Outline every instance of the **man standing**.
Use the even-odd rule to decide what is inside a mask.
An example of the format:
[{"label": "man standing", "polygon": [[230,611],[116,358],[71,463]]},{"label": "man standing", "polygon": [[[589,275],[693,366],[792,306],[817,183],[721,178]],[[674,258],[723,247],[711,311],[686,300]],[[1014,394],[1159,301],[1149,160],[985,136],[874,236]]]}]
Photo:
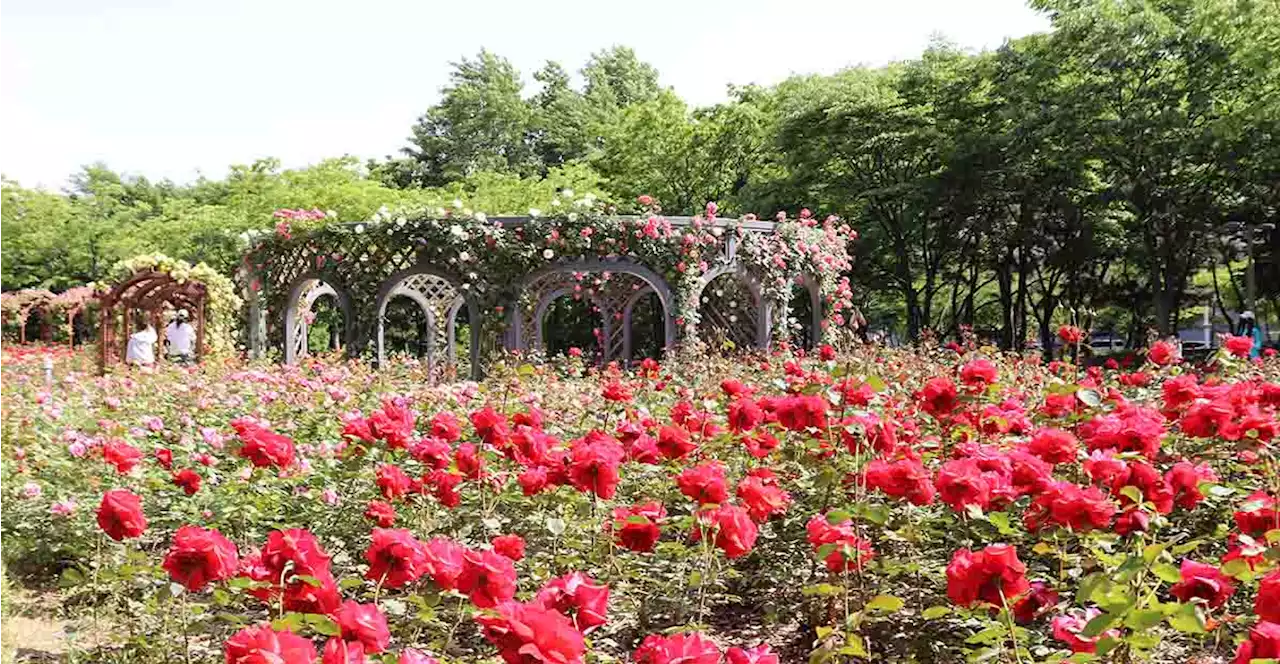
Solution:
[{"label": "man standing", "polygon": [[189,313],[185,309],[178,311],[176,317],[167,327],[165,333],[166,337],[165,341],[170,358],[179,362],[186,362],[192,360],[195,335],[193,327],[188,323]]}]

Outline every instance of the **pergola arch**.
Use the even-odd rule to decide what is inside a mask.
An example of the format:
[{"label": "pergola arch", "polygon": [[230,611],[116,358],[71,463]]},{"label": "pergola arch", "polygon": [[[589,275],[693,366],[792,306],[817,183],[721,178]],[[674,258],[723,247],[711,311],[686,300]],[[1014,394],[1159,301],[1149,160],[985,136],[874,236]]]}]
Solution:
[{"label": "pergola arch", "polygon": [[326,296],[332,296],[336,301],[343,320],[343,328],[341,334],[342,343],[350,355],[355,339],[355,324],[351,299],[344,289],[337,286],[318,272],[309,272],[297,278],[289,290],[284,313],[285,353],[284,360],[286,364],[294,364],[309,353],[307,346],[307,330],[309,326],[306,315],[317,300]]},{"label": "pergola arch", "polygon": [[[798,285],[809,299],[810,307],[809,315],[806,320],[797,320],[812,345],[816,344],[822,335],[822,329],[824,318],[824,310],[820,284],[814,276],[808,273],[802,273],[795,280],[793,288]],[[788,302],[788,317],[790,317]]]},{"label": "pergola arch", "polygon": [[[205,284],[198,281],[178,279],[166,271],[155,269],[143,269],[134,273],[99,296],[101,315],[99,326],[99,370],[105,372],[106,364],[124,359],[129,335],[130,315],[140,311],[149,317],[159,336],[157,343],[163,345],[163,327],[159,324],[163,307],[182,308],[194,311],[196,332],[195,354],[198,361],[205,355],[206,319],[206,308],[209,292]],[[123,334],[117,335],[120,325],[124,327]],[[121,320],[117,320],[116,315],[121,314]]]},{"label": "pergola arch", "polygon": [[[706,272],[700,279],[692,295],[699,312],[699,337],[705,337],[704,329],[713,328],[723,331],[734,343],[748,342],[751,346],[761,349],[768,348],[771,340],[771,323],[775,304],[764,296],[761,284],[746,268],[736,263],[721,264]],[[736,279],[746,290],[751,299],[748,319],[739,321],[730,320],[735,314],[724,311],[723,304],[707,297],[707,288],[720,279],[725,277]]]},{"label": "pergola arch", "polygon": [[[626,314],[628,301],[635,292],[629,287],[638,280],[642,289],[647,288],[657,295],[663,312],[665,337],[669,345],[675,337],[675,297],[665,279],[651,268],[630,259],[621,257],[605,259],[586,258],[556,263],[539,268],[525,277],[518,288],[518,297],[523,304],[514,308],[513,333],[508,340],[516,350],[540,350],[545,348],[542,325],[542,319],[550,303],[579,286],[588,276],[595,275],[602,283],[598,290],[591,283],[586,294],[600,311],[603,327],[602,357],[604,361],[623,358],[630,345],[632,333]],[[631,277],[624,281],[619,276]]]},{"label": "pergola arch", "polygon": [[446,364],[456,365],[456,318],[462,307],[466,305],[472,329],[470,336],[468,357],[469,375],[476,378],[479,374],[479,330],[480,308],[474,297],[470,297],[460,280],[446,272],[426,263],[418,263],[394,273],[380,284],[376,298],[376,354],[378,365],[383,366],[386,361],[385,338],[385,320],[388,303],[396,296],[404,296],[414,301],[426,316],[428,323],[428,371],[434,375],[437,346],[444,346]]}]

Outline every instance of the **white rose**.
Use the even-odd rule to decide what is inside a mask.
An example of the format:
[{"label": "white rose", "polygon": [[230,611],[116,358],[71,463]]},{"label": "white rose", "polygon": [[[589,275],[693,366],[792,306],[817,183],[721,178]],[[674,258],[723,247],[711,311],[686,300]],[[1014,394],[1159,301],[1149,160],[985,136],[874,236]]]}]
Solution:
[{"label": "white rose", "polygon": [[471,257],[469,252],[464,251],[459,254],[459,259],[464,262],[470,261]]},{"label": "white rose", "polygon": [[543,258],[549,260],[553,258],[555,254],[553,250],[548,248],[543,251]]},{"label": "white rose", "polygon": [[482,212],[477,212],[474,216],[477,221],[484,222],[487,220],[487,215]]},{"label": "white rose", "polygon": [[534,208],[530,208],[528,212],[530,217],[537,217],[541,215],[541,210]]}]

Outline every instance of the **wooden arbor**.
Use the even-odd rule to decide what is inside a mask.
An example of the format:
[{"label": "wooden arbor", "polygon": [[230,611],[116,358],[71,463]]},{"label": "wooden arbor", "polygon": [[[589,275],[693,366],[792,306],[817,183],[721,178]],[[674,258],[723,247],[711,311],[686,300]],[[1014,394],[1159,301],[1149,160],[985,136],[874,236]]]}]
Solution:
[{"label": "wooden arbor", "polygon": [[[160,324],[162,311],[167,306],[175,309],[182,308],[194,312],[196,331],[196,360],[201,360],[205,354],[206,308],[209,292],[205,284],[195,281],[180,281],[164,271],[146,270],[138,272],[99,296],[100,310],[100,325],[99,372],[105,372],[107,364],[124,360],[130,331],[130,316],[135,312],[143,312],[150,318],[159,335],[158,344],[163,344],[163,328]],[[123,326],[123,334],[117,334],[117,326]]]}]

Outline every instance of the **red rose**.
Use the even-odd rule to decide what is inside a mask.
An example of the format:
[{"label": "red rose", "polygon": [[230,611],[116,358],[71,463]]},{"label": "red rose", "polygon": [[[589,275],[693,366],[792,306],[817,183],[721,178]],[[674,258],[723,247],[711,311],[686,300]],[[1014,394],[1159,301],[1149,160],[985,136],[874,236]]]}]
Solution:
[{"label": "red rose", "polygon": [[1141,492],[1144,500],[1151,502],[1159,514],[1166,514],[1172,511],[1173,505],[1173,491],[1156,469],[1150,465],[1141,461],[1134,461],[1128,464],[1128,474],[1114,479],[1110,489],[1111,493],[1119,502],[1122,507],[1127,507],[1133,504],[1132,499],[1124,494],[1123,489],[1127,486],[1135,487]]},{"label": "red rose", "polygon": [[681,493],[700,504],[718,504],[724,502],[728,497],[725,475],[725,465],[718,461],[709,461],[686,469],[679,474],[676,479]]},{"label": "red rose", "polygon": [[141,451],[122,441],[114,440],[109,440],[102,447],[103,458],[108,463],[115,466],[119,474],[127,474],[140,462],[142,455]]},{"label": "red rose", "polygon": [[466,566],[465,556],[468,550],[459,543],[444,537],[435,537],[428,541],[423,547],[425,559],[425,571],[442,590],[449,590],[456,589],[458,585],[458,580]]},{"label": "red rose", "polygon": [[1063,325],[1057,330],[1057,335],[1064,344],[1071,345],[1076,345],[1082,343],[1084,336],[1084,331],[1077,327],[1068,325]]},{"label": "red rose", "polygon": [[518,561],[524,558],[525,552],[525,541],[518,535],[510,534],[496,537],[491,541],[494,551],[513,561]]},{"label": "red rose", "polygon": [[1260,490],[1247,497],[1241,509],[1234,513],[1234,519],[1238,528],[1243,532],[1255,538],[1261,538],[1269,530],[1280,529],[1280,509],[1277,509],[1277,500]]},{"label": "red rose", "polygon": [[376,604],[361,604],[352,600],[343,602],[336,616],[336,621],[341,630],[342,639],[358,642],[363,645],[365,653],[381,653],[386,649],[390,639],[390,633],[386,619]]},{"label": "red rose", "polygon": [[713,510],[700,512],[697,517],[694,527],[695,538],[701,538],[702,530],[708,527],[714,528],[715,538],[713,543],[725,553],[727,558],[734,559],[744,556],[752,550],[758,535],[758,529],[745,510],[737,505],[723,504]]},{"label": "red rose", "polygon": [[171,470],[173,459],[172,451],[166,448],[157,448],[154,452],[154,456],[158,463],[166,470]]},{"label": "red rose", "polygon": [[1053,637],[1064,642],[1076,653],[1092,653],[1096,652],[1098,642],[1103,638],[1118,638],[1120,634],[1119,630],[1112,629],[1092,637],[1084,637],[1081,633],[1090,621],[1102,613],[1099,609],[1093,608],[1086,609],[1072,608],[1065,613],[1054,618],[1051,622]]},{"label": "red rose", "polygon": [[610,499],[615,495],[619,477],[618,469],[625,454],[620,444],[608,436],[593,440],[588,436],[574,442],[571,450],[569,466],[569,477],[574,487],[583,492],[590,492],[603,499]]},{"label": "red rose", "polygon": [[905,458],[894,462],[887,462],[881,459],[874,459],[869,463],[865,472],[866,482],[869,488],[877,489],[889,496],[910,501],[913,505],[927,505],[933,502],[936,491],[929,472],[917,459]]},{"label": "red rose", "polygon": [[459,420],[453,413],[446,411],[442,411],[433,416],[430,423],[431,435],[434,437],[450,443],[457,441],[461,435],[461,426]]},{"label": "red rose", "polygon": [[715,643],[698,632],[681,632],[670,636],[652,634],[646,637],[634,653],[633,658],[636,664],[719,664],[721,656],[721,652]]},{"label": "red rose", "polygon": [[465,478],[460,474],[452,471],[440,470],[434,470],[422,478],[423,489],[430,487],[432,493],[441,505],[450,508],[457,507],[461,500],[460,494],[457,488]]},{"label": "red rose", "polygon": [[725,395],[731,398],[750,395],[751,390],[747,385],[736,379],[729,378],[721,381],[720,388]]},{"label": "red rose", "polygon": [[383,463],[377,469],[375,475],[375,482],[384,497],[388,500],[395,500],[408,494],[413,486],[413,480],[402,470],[393,464]]},{"label": "red rose", "polygon": [[494,551],[469,551],[464,555],[465,564],[462,573],[458,578],[458,589],[469,596],[473,604],[479,608],[491,608],[514,598],[516,589],[516,571],[510,559]]},{"label": "red rose", "polygon": [[956,551],[946,570],[948,597],[957,605],[971,607],[980,602],[1000,607],[1007,602],[1011,604],[1021,595],[1031,588],[1025,576],[1026,566],[1018,559],[1016,549],[1008,545],[991,545],[975,553],[966,548]]},{"label": "red rose", "polygon": [[177,486],[181,487],[186,495],[191,496],[198,492],[201,487],[202,478],[197,472],[191,469],[182,469],[173,476],[173,483]]},{"label": "red rose", "polygon": [[1161,386],[1164,408],[1168,411],[1177,411],[1186,405],[1194,402],[1202,395],[1195,374],[1185,374],[1165,381]]},{"label": "red rose", "polygon": [[1230,355],[1243,358],[1249,356],[1253,346],[1253,342],[1252,338],[1245,336],[1226,335],[1223,339],[1223,347],[1227,350]]},{"label": "red rose", "polygon": [[367,443],[374,443],[376,440],[372,433],[368,418],[360,417],[357,412],[343,417],[343,428],[340,435],[345,439],[352,440],[358,440]]},{"label": "red rose", "polygon": [[1053,483],[1037,496],[1024,514],[1024,523],[1028,530],[1037,531],[1047,524],[1057,525],[1079,531],[1108,527],[1116,510],[1115,505],[1096,487],[1082,488],[1070,482],[1062,481]]},{"label": "red rose", "polygon": [[822,397],[815,395],[802,395],[787,398],[780,401],[776,411],[777,421],[786,429],[797,432],[825,429],[827,425],[826,411],[829,403]]},{"label": "red rose", "polygon": [[611,530],[614,534],[616,543],[623,548],[638,552],[652,552],[660,536],[660,528],[657,522],[666,517],[666,510],[661,503],[655,501],[628,507],[614,508],[612,523],[606,525],[606,530]]},{"label": "red rose", "polygon": [[1175,346],[1171,343],[1164,341],[1156,341],[1150,348],[1147,354],[1147,358],[1153,363],[1160,366],[1165,366],[1174,362],[1177,358],[1177,351]]},{"label": "red rose", "polygon": [[1078,452],[1078,440],[1070,433],[1056,428],[1041,428],[1034,432],[1027,446],[1028,451],[1051,464],[1069,463],[1075,460]]},{"label": "red rose", "polygon": [[261,555],[262,564],[277,582],[288,567],[291,574],[300,575],[321,576],[329,573],[330,559],[313,534],[304,529],[292,529],[284,531],[274,531],[270,533]]},{"label": "red rose", "polygon": [[243,443],[239,451],[239,455],[250,460],[257,467],[275,466],[279,468],[286,468],[292,465],[295,453],[293,441],[287,437],[273,432],[252,421],[238,418],[231,423]]},{"label": "red rose", "polygon": [[751,518],[758,522],[763,522],[776,514],[783,514],[791,502],[791,495],[781,488],[771,472],[766,469],[757,469],[757,471],[743,478],[737,486],[736,494],[746,507]]},{"label": "red rose", "polygon": [[1015,618],[1019,623],[1024,624],[1030,623],[1054,607],[1059,602],[1059,594],[1042,582],[1033,582],[1029,590],[1013,607],[1012,611]]},{"label": "red rose", "polygon": [[393,525],[397,516],[393,506],[386,502],[377,500],[371,500],[368,505],[364,513],[365,518],[375,522],[381,528],[389,528]]},{"label": "red rose", "polygon": [[961,381],[972,390],[981,391],[988,385],[995,382],[998,376],[998,368],[989,360],[981,358],[970,362],[963,367],[960,372]]},{"label": "red rose", "polygon": [[666,459],[672,460],[682,458],[697,449],[697,445],[692,442],[688,431],[679,427],[666,425],[660,428],[657,440],[658,449]]},{"label": "red rose", "polygon": [[484,463],[476,446],[471,443],[464,443],[459,445],[454,455],[454,461],[458,472],[467,478],[473,480],[478,479],[482,476]]},{"label": "red rose", "polygon": [[216,529],[206,529],[191,525],[184,525],[175,532],[171,546],[161,565],[169,574],[170,578],[193,592],[201,590],[209,583],[229,579],[237,573],[240,565],[235,545],[228,540]]},{"label": "red rose", "polygon": [[935,417],[942,417],[950,414],[958,404],[956,386],[950,379],[939,377],[928,380],[921,390],[916,393],[915,397],[923,411]]},{"label": "red rose", "polygon": [[521,486],[523,495],[527,497],[536,495],[546,488],[548,481],[548,473],[545,467],[533,467],[525,470],[517,477],[517,481]]},{"label": "red rose", "polygon": [[551,580],[536,595],[533,604],[556,611],[571,618],[578,630],[585,634],[591,630],[606,623],[609,592],[608,586],[596,583],[592,578],[580,572],[574,572]]},{"label": "red rose", "polygon": [[755,647],[744,649],[740,647],[730,647],[725,654],[726,664],[779,664],[779,658],[771,649],[768,644],[761,644]]},{"label": "red rose", "polygon": [[1161,441],[1165,433],[1165,417],[1159,412],[1149,408],[1131,405],[1122,405],[1111,413],[1095,417],[1081,425],[1080,434],[1089,450],[1108,449],[1139,452],[1151,459],[1155,459],[1159,452]]},{"label": "red rose", "polygon": [[97,522],[103,531],[114,540],[120,541],[126,538],[135,538],[144,533],[147,528],[147,520],[142,510],[140,497],[127,490],[121,489],[113,489],[104,494],[97,513]]},{"label": "red rose", "polygon": [[830,344],[824,344],[819,347],[819,356],[822,361],[833,361],[836,357],[836,351]]},{"label": "red rose", "polygon": [[1014,491],[1019,495],[1036,495],[1053,483],[1052,465],[1038,457],[1022,449],[1016,449],[1008,453],[1007,457],[1010,465],[1010,472],[1009,481]]},{"label": "red rose", "polygon": [[759,459],[767,458],[773,450],[777,448],[780,442],[776,437],[769,433],[764,431],[759,431],[754,434],[748,435],[744,435],[741,440],[744,446],[752,457]]},{"label": "red rose", "polygon": [[376,438],[384,440],[391,449],[406,448],[414,437],[415,415],[410,409],[398,404],[393,399],[384,399],[382,409],[371,414],[368,420],[371,434]]},{"label": "red rose", "polygon": [[739,398],[730,403],[727,409],[727,416],[730,430],[738,433],[752,430],[762,422],[764,417],[763,411],[754,400],[747,398]]},{"label": "red rose", "polygon": [[990,506],[993,494],[995,476],[984,471],[978,460],[970,458],[949,460],[941,466],[935,483],[940,499],[957,511],[963,511],[972,504],[985,512]]},{"label": "red rose", "polygon": [[1280,569],[1276,569],[1262,579],[1254,602],[1255,612],[1261,620],[1273,622],[1280,622]]},{"label": "red rose", "polygon": [[1264,621],[1254,626],[1249,635],[1249,640],[1239,645],[1234,659],[1231,664],[1249,664],[1252,659],[1280,659],[1280,623]]},{"label": "red rose", "polygon": [[331,637],[326,643],[321,656],[321,664],[363,664],[367,661],[363,644],[357,641],[346,641],[339,637]]},{"label": "red rose", "polygon": [[630,402],[633,396],[630,390],[619,381],[614,380],[606,384],[602,391],[602,395],[607,401],[616,402]]},{"label": "red rose", "polygon": [[1212,609],[1221,606],[1236,591],[1232,578],[1223,573],[1215,566],[1196,562],[1189,559],[1183,559],[1180,568],[1181,581],[1172,586],[1168,592],[1184,604],[1194,598],[1203,599]]},{"label": "red rose", "polygon": [[1184,509],[1192,509],[1202,501],[1204,497],[1199,488],[1199,484],[1207,482],[1215,482],[1219,479],[1213,469],[1206,464],[1195,465],[1188,461],[1181,461],[1174,465],[1165,475],[1165,481],[1172,491],[1176,505]]},{"label": "red rose", "polygon": [[226,664],[313,664],[317,656],[315,649],[310,640],[298,636],[287,630],[278,632],[265,625],[246,627],[234,635],[225,643],[224,651]]},{"label": "red rose", "polygon": [[375,528],[372,532],[372,541],[364,555],[370,566],[365,577],[389,588],[398,588],[415,581],[425,573],[427,568],[427,557],[422,545],[408,530]]},{"label": "red rose", "polygon": [[485,638],[498,647],[501,656],[507,664],[582,664],[585,651],[585,644],[582,635],[566,617],[558,612],[533,604],[507,602],[497,608],[496,612],[482,614],[475,619],[482,629]]}]

